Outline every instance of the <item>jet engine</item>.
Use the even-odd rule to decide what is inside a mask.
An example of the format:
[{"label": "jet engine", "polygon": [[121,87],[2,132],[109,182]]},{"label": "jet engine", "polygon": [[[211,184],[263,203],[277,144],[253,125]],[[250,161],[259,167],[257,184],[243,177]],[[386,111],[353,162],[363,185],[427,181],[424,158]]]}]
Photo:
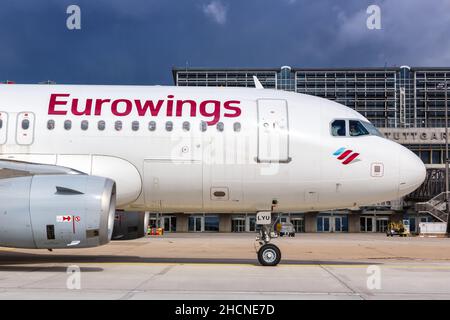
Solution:
[{"label": "jet engine", "polygon": [[146,236],[149,223],[149,214],[144,212],[132,212],[116,211],[114,227],[113,231],[112,240],[129,240],[138,239]]},{"label": "jet engine", "polygon": [[0,246],[23,248],[52,249],[59,248],[80,248],[95,247],[109,242],[113,232],[116,197],[115,183],[109,179],[100,177],[78,174],[48,174],[44,175],[32,175],[0,179]]}]

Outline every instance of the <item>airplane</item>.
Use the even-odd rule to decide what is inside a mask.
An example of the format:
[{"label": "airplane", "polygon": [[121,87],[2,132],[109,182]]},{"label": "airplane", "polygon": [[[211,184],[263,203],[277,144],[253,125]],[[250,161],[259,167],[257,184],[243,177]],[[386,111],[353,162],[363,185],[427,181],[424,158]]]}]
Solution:
[{"label": "airplane", "polygon": [[232,88],[154,86],[52,85],[31,85],[9,84],[0,86],[0,246],[7,247],[47,249],[95,247],[109,242],[112,235],[116,210],[164,213],[256,213],[261,227],[257,240],[261,244],[256,256],[262,265],[275,267],[281,260],[281,250],[269,241],[274,237],[272,215],[284,212],[308,212],[359,207],[399,198],[410,193],[420,186],[425,178],[425,166],[417,156],[406,148],[383,137],[367,119],[352,109],[327,99],[296,93],[260,88]]}]

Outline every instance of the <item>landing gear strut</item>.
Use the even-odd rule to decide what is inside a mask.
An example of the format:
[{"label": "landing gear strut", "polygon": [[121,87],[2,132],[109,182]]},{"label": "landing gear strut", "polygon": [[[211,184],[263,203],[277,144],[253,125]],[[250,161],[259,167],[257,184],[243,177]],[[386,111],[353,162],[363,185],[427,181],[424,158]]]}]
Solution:
[{"label": "landing gear strut", "polygon": [[273,229],[279,219],[277,219],[272,226],[271,221],[271,212],[259,212],[257,215],[257,224],[261,224],[261,228],[258,235],[256,239],[259,242],[260,246],[259,250],[257,250],[257,255],[259,263],[264,266],[277,266],[281,259],[281,252],[279,248],[275,245],[270,243],[271,239],[277,237]]}]

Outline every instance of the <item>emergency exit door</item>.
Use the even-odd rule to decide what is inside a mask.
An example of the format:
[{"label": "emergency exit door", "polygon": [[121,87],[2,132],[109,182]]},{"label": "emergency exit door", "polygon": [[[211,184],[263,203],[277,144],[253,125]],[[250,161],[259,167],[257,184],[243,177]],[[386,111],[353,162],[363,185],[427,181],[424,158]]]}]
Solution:
[{"label": "emergency exit door", "polygon": [[288,112],[287,104],[286,100],[264,99],[260,99],[257,106],[258,126],[258,153],[257,158],[258,162],[289,162],[289,135]]}]

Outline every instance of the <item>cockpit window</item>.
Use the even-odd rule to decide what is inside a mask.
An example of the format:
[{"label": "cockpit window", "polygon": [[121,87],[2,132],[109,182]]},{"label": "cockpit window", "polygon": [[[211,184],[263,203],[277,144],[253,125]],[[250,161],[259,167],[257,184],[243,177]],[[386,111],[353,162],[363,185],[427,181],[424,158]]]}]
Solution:
[{"label": "cockpit window", "polygon": [[[345,136],[356,137],[366,135],[371,135],[375,136],[384,137],[382,133],[372,124],[370,122],[359,120],[349,120],[340,119],[334,120],[331,124],[331,134],[334,136]],[[348,123],[348,128],[346,126]],[[346,131],[348,130],[348,134]]]},{"label": "cockpit window", "polygon": [[354,120],[350,120],[349,123],[349,130],[350,136],[354,136],[369,135],[369,132],[360,121]]},{"label": "cockpit window", "polygon": [[335,120],[334,122],[333,120],[331,127],[331,131],[333,136],[346,136],[346,121],[344,120]]},{"label": "cockpit window", "polygon": [[370,135],[374,135],[385,138],[384,137],[383,134],[372,124],[368,122],[364,121],[362,122],[364,126],[367,130],[368,130]]}]

